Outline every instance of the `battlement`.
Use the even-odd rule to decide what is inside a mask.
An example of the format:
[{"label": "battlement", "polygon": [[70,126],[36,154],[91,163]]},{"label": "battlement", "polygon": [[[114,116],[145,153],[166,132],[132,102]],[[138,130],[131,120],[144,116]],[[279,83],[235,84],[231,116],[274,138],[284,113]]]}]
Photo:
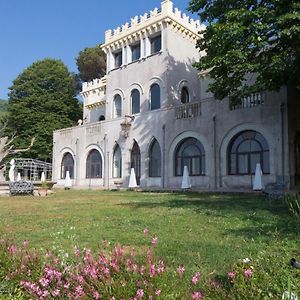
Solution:
[{"label": "battlement", "polygon": [[95,89],[104,90],[106,86],[106,76],[103,77],[99,79],[98,78],[94,79],[91,81],[87,82],[83,82],[82,87],[82,93],[84,93]]},{"label": "battlement", "polygon": [[161,3],[161,8],[156,8],[150,11],[150,13],[146,13],[143,15],[133,17],[130,22],[125,23],[124,25],[120,26],[115,29],[111,30],[107,30],[105,33],[105,45],[107,45],[117,41],[135,32],[143,29],[146,27],[151,26],[155,24],[165,20],[169,21],[171,19],[195,34],[198,34],[199,31],[205,29],[205,26],[201,24],[199,20],[194,20],[178,9],[173,7],[173,3],[169,0],[166,0]]}]

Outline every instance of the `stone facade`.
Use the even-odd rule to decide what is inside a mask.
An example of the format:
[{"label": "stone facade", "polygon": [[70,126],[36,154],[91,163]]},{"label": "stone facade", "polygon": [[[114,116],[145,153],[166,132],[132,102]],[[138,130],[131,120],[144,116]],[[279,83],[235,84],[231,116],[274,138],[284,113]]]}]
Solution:
[{"label": "stone facade", "polygon": [[132,18],[131,22],[105,33],[105,44],[102,46],[107,55],[107,73],[105,77],[83,84],[82,94],[84,101],[83,123],[75,127],[55,131],[53,150],[53,180],[60,185],[64,185],[66,169],[70,171],[74,186],[82,187],[109,188],[128,187],[131,166],[135,169],[140,188],[177,189],[181,187],[183,166],[188,165],[192,188],[202,190],[251,189],[256,162],[260,162],[263,168],[263,180],[265,184],[282,180],[293,186],[300,173],[300,144],[300,126],[297,116],[299,112],[298,96],[283,87],[277,92],[266,92],[254,95],[242,100],[239,106],[231,106],[228,100],[217,101],[206,90],[210,78],[204,75],[200,76],[192,66],[201,56],[195,46],[199,30],[206,28],[197,21],[191,19],[173,6],[171,1],[167,0],[162,2],[160,9],[155,9],[148,14]]}]

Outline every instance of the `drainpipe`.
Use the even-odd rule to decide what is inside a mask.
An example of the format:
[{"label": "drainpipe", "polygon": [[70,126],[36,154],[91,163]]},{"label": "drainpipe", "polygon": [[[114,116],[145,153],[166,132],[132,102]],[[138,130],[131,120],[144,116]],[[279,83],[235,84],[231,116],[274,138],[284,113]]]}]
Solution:
[{"label": "drainpipe", "polygon": [[217,135],[216,126],[216,115],[213,115],[213,140],[214,158],[214,189],[217,190],[217,138],[216,133]]},{"label": "drainpipe", "polygon": [[76,148],[75,146],[76,151],[75,156],[76,154],[75,160],[76,158],[76,170],[75,185],[78,185],[79,183],[79,159],[80,161],[79,152],[79,138],[76,138],[75,145],[76,143]]},{"label": "drainpipe", "polygon": [[106,153],[107,157],[106,159],[107,171],[106,170],[107,177],[107,190],[109,190],[109,166],[108,168],[109,164],[109,152]]},{"label": "drainpipe", "polygon": [[[104,158],[103,156],[104,161],[103,166],[104,164],[103,180],[103,188],[105,188],[106,180],[106,172],[107,174],[106,170],[108,169],[108,165],[106,161],[105,155],[107,146],[106,143],[107,145],[107,133],[105,133],[104,136],[103,140],[104,146]],[[108,181],[108,178],[107,179]]]},{"label": "drainpipe", "polygon": [[282,175],[282,180],[284,183],[285,171],[285,155],[284,140],[285,142],[284,135],[284,108],[285,104],[283,103],[282,102],[280,106],[281,120],[281,148],[282,152],[281,155],[282,165],[281,163],[282,169],[281,171]]},{"label": "drainpipe", "polygon": [[162,158],[162,187],[165,188],[165,160],[166,162],[165,157],[165,138],[166,130],[166,126],[164,123],[162,127],[163,135],[163,143],[162,147],[163,145]]}]

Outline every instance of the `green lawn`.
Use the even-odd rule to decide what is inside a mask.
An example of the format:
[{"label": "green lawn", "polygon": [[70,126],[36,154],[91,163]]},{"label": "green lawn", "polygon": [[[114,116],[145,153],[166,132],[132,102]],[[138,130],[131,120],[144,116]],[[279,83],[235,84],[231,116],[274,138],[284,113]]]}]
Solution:
[{"label": "green lawn", "polygon": [[47,249],[62,249],[70,253],[75,245],[96,249],[103,240],[107,240],[114,244],[119,243],[125,246],[133,246],[138,249],[150,243],[150,238],[143,238],[143,229],[147,226],[150,235],[154,234],[158,235],[158,254],[176,266],[182,263],[192,272],[198,265],[204,274],[214,271],[225,272],[237,259],[248,257],[253,258],[257,256],[260,251],[273,251],[272,249],[284,248],[287,255],[292,257],[297,249],[298,237],[292,217],[283,203],[271,203],[262,196],[247,195],[156,193],[92,191],[73,190],[69,191],[57,190],[55,194],[43,198],[26,196],[22,197],[0,197],[0,223],[2,234],[10,235],[19,242],[29,240],[32,247]]}]

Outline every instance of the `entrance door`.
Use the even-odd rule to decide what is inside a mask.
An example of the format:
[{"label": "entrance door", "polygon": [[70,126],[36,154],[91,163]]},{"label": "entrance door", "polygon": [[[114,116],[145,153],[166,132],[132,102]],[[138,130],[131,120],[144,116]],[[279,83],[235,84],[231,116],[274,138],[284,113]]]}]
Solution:
[{"label": "entrance door", "polygon": [[295,184],[298,185],[300,184],[300,134],[299,132],[296,136],[295,143]]},{"label": "entrance door", "polygon": [[134,169],[136,176],[137,185],[140,185],[141,167],[141,160],[140,149],[137,143],[135,142],[132,149],[131,154],[131,168],[135,168]]}]

